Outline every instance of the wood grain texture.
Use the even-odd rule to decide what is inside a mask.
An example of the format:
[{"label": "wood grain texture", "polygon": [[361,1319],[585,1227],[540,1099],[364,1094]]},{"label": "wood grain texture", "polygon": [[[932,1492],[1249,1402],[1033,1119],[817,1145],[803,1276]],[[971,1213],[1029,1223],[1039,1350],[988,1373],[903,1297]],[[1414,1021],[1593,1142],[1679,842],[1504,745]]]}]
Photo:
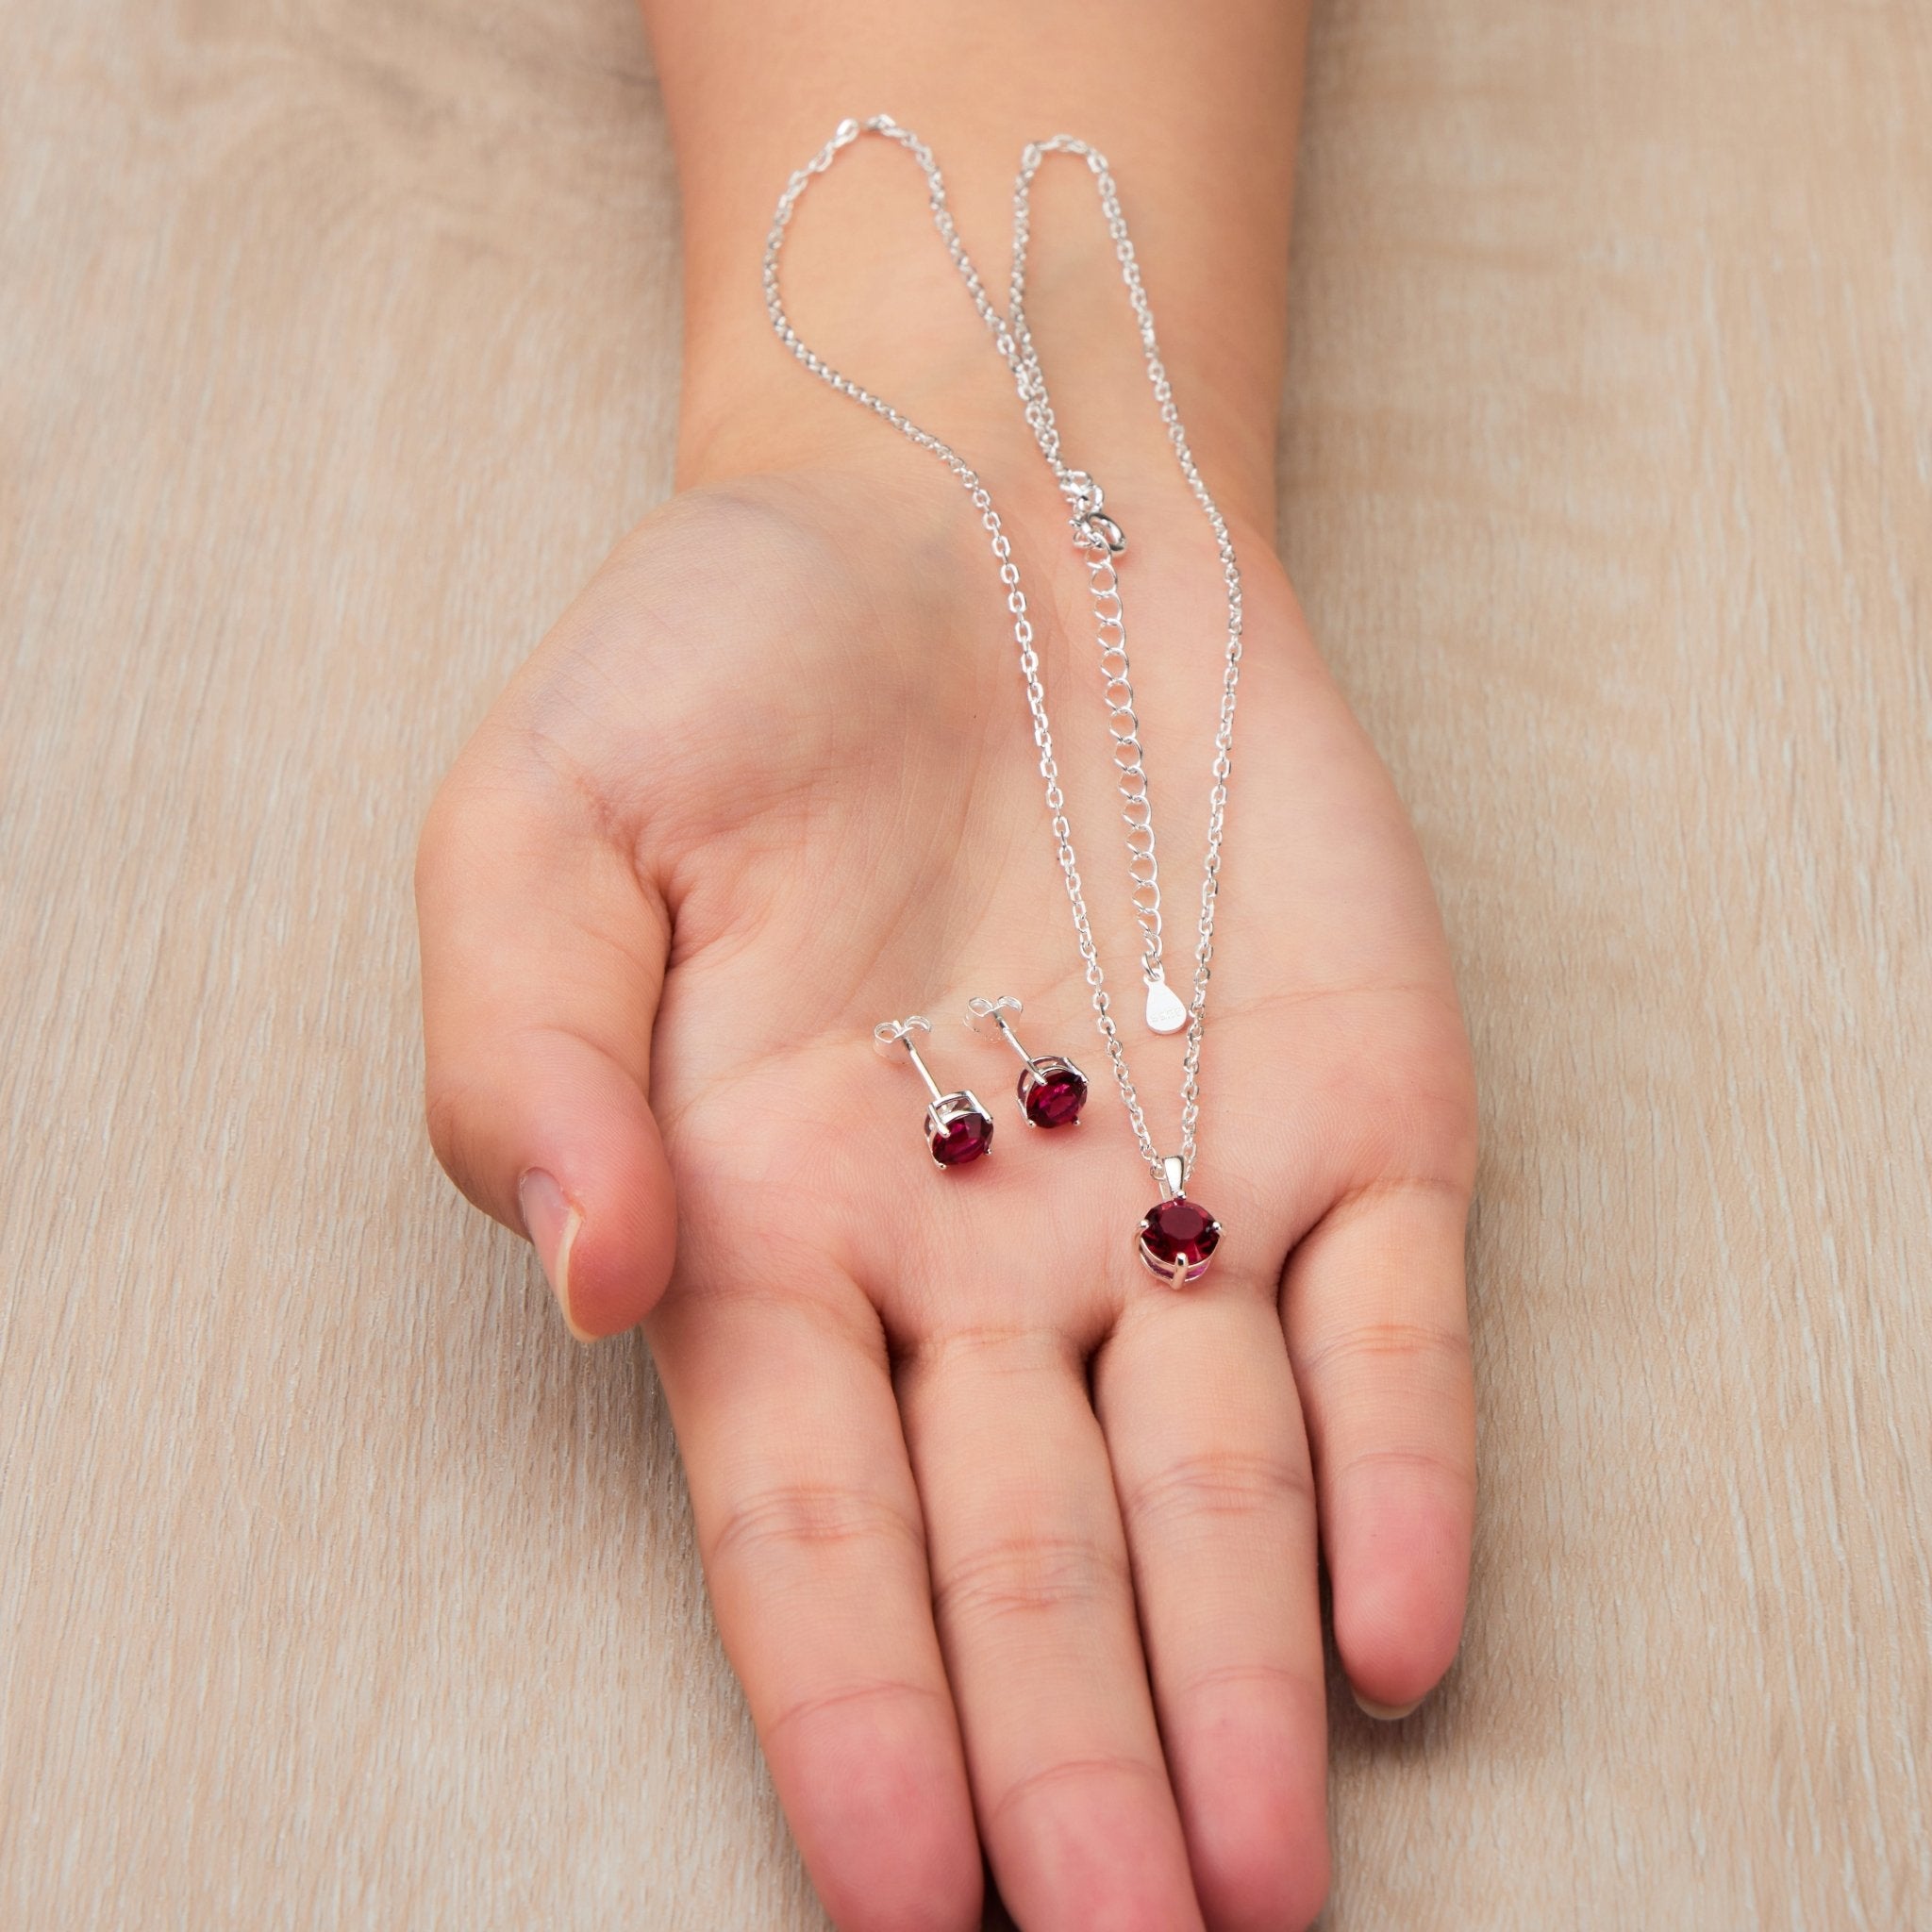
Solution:
[{"label": "wood grain texture", "polygon": [[[503,677],[619,534],[668,490],[677,348],[674,183],[641,35],[618,1],[20,1],[0,68],[0,1924],[9,1928],[821,1926],[708,1619],[669,1425],[641,1349],[575,1350],[521,1247],[465,1209],[435,1172],[421,1132],[408,857],[430,786]],[[1325,9],[1316,48],[1298,234],[1282,541],[1320,634],[1415,810],[1444,901],[1482,1070],[1488,1143],[1472,1249],[1486,1491],[1466,1654],[1441,1696],[1398,1731],[1335,1707],[1336,1928],[1901,1927],[1932,1924],[1932,1341],[1928,1341],[1932,690],[1932,11],[1916,0],[1393,0]]]}]

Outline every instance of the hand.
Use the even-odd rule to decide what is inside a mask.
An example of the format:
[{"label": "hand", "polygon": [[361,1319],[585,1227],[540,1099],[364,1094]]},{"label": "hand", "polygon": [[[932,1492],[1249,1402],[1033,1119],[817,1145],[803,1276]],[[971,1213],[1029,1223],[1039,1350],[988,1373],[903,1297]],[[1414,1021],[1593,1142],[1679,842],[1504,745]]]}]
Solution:
[{"label": "hand", "polygon": [[[1022,1925],[1281,1928],[1311,1918],[1326,1889],[1324,1689],[1316,1538],[1332,1574],[1335,1642],[1357,1696],[1388,1710],[1420,1699],[1452,1660],[1459,1636],[1474,1482],[1461,1245],[1474,1155],[1471,1071],[1437,917],[1416,846],[1382,768],[1324,671],[1265,538],[1239,528],[1248,629],[1202,1080],[1201,1150],[1190,1188],[1226,1229],[1207,1278],[1177,1293],[1142,1269],[1131,1236],[1154,1196],[1096,1036],[1052,843],[1003,600],[975,518],[927,458],[748,478],[676,499],[626,541],[507,691],[440,791],[419,859],[431,1125],[440,1158],[474,1202],[534,1240],[574,1330],[598,1337],[644,1321],[681,1441],[716,1616],[804,1855],[832,1917],[847,1929],[976,1924],[981,1843]],[[1184,990],[1192,949],[1223,620],[1211,543],[1192,506],[1108,485],[1134,544],[1123,573],[1163,866],[1171,978]],[[1088,897],[1136,1078],[1163,1152],[1176,1142],[1180,1041],[1147,1036],[1085,591],[1071,544],[1023,553]],[[936,1076],[983,1094],[999,1123],[991,1158],[943,1174],[927,1158],[913,1072],[874,1056],[875,1021],[926,1011]],[[959,1025],[969,994],[1020,994],[1028,1045],[1078,1059],[1093,1091],[1078,1130],[1030,1133],[1011,1103],[1015,1059]]]}]

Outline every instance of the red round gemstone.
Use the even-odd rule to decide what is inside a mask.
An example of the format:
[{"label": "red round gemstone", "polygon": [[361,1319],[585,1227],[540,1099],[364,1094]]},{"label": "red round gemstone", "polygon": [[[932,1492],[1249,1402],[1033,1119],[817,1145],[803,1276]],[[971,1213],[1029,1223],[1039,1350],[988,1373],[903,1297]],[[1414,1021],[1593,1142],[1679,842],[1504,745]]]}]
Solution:
[{"label": "red round gemstone", "polygon": [[1171,1270],[1178,1260],[1191,1270],[1206,1263],[1221,1239],[1221,1228],[1209,1211],[1185,1197],[1174,1197],[1158,1204],[1143,1219],[1139,1239],[1144,1256],[1164,1271]]},{"label": "red round gemstone", "polygon": [[941,1165],[950,1167],[964,1164],[978,1158],[989,1150],[994,1125],[990,1117],[974,1111],[959,1113],[928,1139],[934,1158]]},{"label": "red round gemstone", "polygon": [[1031,1067],[1022,1074],[1018,1091],[1026,1116],[1036,1126],[1053,1128],[1075,1123],[1088,1095],[1088,1083],[1079,1071],[1064,1061],[1041,1061],[1038,1075]]}]

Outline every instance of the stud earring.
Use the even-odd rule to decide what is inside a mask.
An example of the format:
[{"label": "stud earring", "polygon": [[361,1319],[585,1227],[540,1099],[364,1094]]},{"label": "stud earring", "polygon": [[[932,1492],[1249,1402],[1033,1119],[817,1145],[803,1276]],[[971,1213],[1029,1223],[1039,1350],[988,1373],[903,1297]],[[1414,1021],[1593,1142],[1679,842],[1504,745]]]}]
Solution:
[{"label": "stud earring", "polygon": [[914,1044],[915,1034],[931,1032],[931,1021],[916,1013],[905,1019],[881,1022],[874,1029],[874,1049],[884,1058],[891,1058],[895,1048],[902,1048],[932,1097],[924,1121],[927,1143],[935,1163],[943,1169],[957,1167],[977,1159],[990,1151],[994,1126],[992,1117],[977,1097],[968,1091],[942,1093]]},{"label": "stud earring", "polygon": [[1008,995],[992,1001],[978,996],[968,1001],[968,1026],[984,1038],[1003,1038],[1024,1063],[1015,1091],[1028,1124],[1045,1129],[1075,1124],[1089,1093],[1087,1078],[1074,1063],[1060,1056],[1031,1057],[1020,1042],[1005,1015],[1022,1012],[1022,1002]]}]

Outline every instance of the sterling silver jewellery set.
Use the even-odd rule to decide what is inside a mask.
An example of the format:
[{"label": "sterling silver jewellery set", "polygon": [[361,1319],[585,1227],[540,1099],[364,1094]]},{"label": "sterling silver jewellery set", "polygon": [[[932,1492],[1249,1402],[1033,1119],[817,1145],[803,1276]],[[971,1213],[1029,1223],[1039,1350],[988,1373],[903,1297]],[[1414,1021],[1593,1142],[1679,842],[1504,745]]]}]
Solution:
[{"label": "sterling silver jewellery set", "polygon": [[[1007,312],[996,309],[959,238],[931,151],[916,136],[886,116],[842,121],[825,145],[790,179],[776,208],[762,258],[767,313],[780,341],[807,370],[936,457],[964,488],[989,538],[1007,602],[1056,848],[1096,1021],[1120,1094],[1159,1196],[1134,1233],[1138,1251],[1149,1269],[1175,1287],[1201,1277],[1222,1236],[1218,1222],[1184,1192],[1194,1160],[1200,1107],[1199,1074],[1242,643],[1242,585],[1228,528],[1193,460],[1158,349],[1154,320],[1113,177],[1103,154],[1067,135],[1024,146],[1014,188],[1012,264]],[[1073,538],[1089,573],[1109,741],[1124,824],[1131,906],[1140,933],[1146,1024],[1155,1034],[1185,1033],[1178,1153],[1158,1152],[1129,1069],[1088,912],[1062,792],[1035,633],[1009,541],[985,484],[962,455],[818,357],[792,327],[780,295],[779,257],[797,203],[844,150],[870,134],[908,151],[924,174],[934,225],[1014,381],[1027,424],[1066,503]],[[1225,648],[1208,796],[1207,842],[1190,999],[1186,1005],[1166,978],[1155,833],[1130,675],[1119,562],[1127,541],[1091,475],[1066,462],[1049,392],[1024,311],[1032,182],[1049,153],[1082,158],[1092,177],[1139,330],[1149,383],[1179,468],[1215,539],[1226,597]],[[882,1055],[907,1057],[931,1093],[924,1125],[933,1159],[946,1171],[977,1159],[991,1147],[993,1118],[970,1091],[941,1092],[915,1043],[932,1031],[929,1019],[915,1015],[880,1024],[873,1037]],[[1028,1124],[1049,1129],[1075,1123],[1088,1083],[1069,1060],[1028,1056],[1007,1021],[1018,1000],[972,1000],[968,1024],[1008,1043],[1024,1060],[1018,1096]]]}]

